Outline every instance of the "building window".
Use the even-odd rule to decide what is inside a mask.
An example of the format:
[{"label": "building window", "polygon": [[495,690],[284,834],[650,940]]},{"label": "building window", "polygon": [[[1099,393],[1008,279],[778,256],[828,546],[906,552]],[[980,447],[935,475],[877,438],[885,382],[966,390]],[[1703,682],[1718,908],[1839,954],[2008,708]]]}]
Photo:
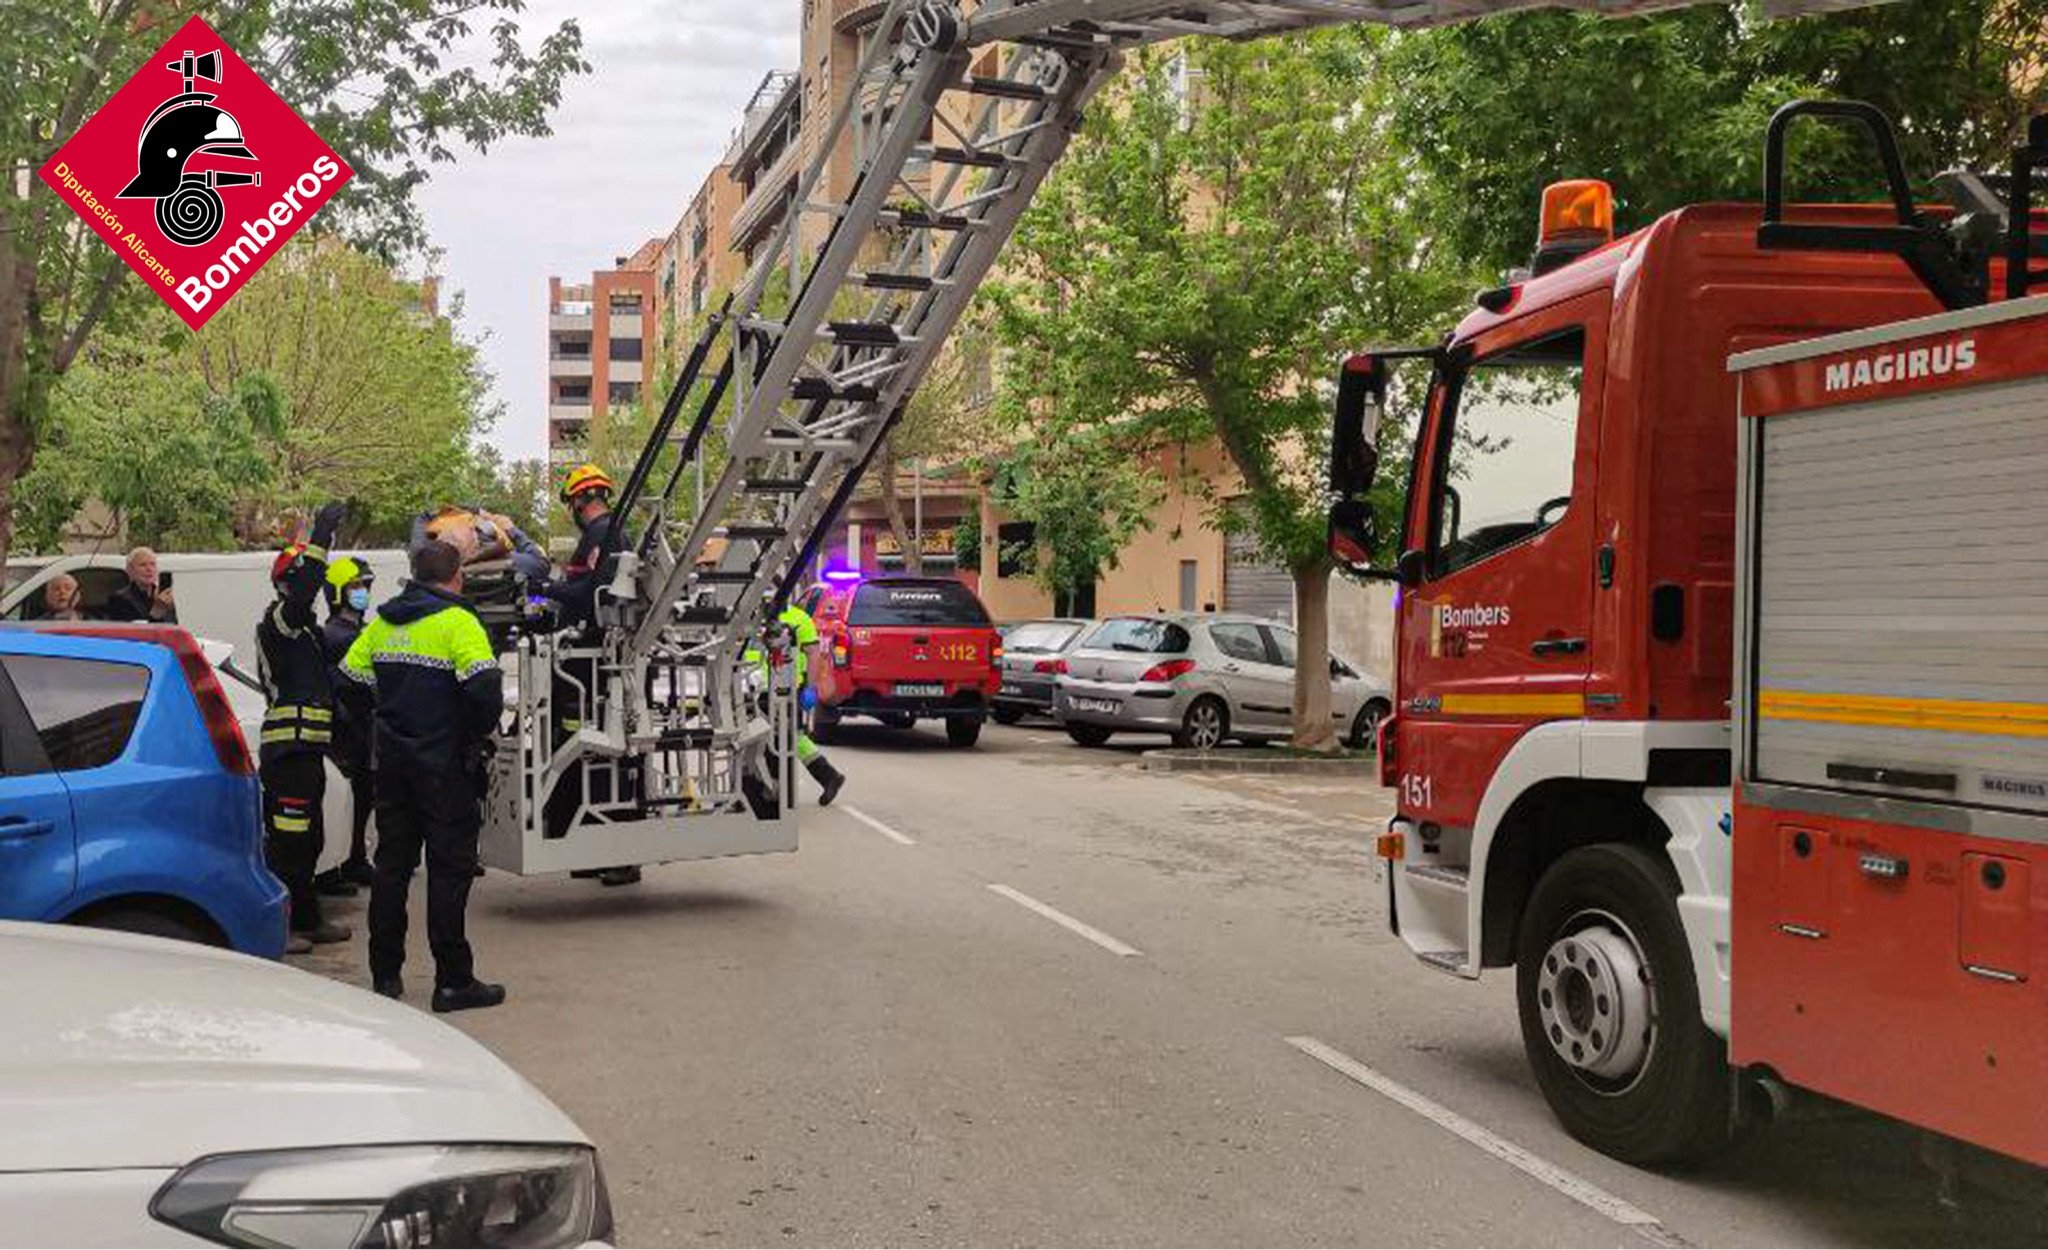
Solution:
[{"label": "building window", "polygon": [[1035,570],[1036,552],[1035,522],[1011,522],[998,525],[998,559],[997,576],[1004,579],[1028,576]]},{"label": "building window", "polygon": [[591,398],[591,384],[588,379],[571,381],[567,380],[557,382],[557,398],[559,402],[587,404]]},{"label": "building window", "polygon": [[609,359],[616,361],[638,361],[642,359],[643,344],[644,340],[638,337],[628,338],[612,337],[608,344]]},{"label": "building window", "polygon": [[608,402],[612,405],[632,405],[639,401],[641,390],[640,384],[632,382],[611,382],[608,388]]},{"label": "building window", "polygon": [[560,358],[581,360],[590,358],[592,341],[583,337],[582,339],[559,339],[555,344],[554,355]]},{"label": "building window", "polygon": [[639,315],[642,310],[642,297],[639,292],[615,293],[610,296],[609,311],[614,315]]}]

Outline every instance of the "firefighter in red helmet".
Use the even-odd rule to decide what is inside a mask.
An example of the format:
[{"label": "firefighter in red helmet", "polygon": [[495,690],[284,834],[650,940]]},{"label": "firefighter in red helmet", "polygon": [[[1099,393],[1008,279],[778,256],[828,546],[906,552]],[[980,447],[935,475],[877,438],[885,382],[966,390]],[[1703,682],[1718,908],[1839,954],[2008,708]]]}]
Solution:
[{"label": "firefighter in red helmet", "polygon": [[306,541],[286,548],[273,564],[272,581],[277,596],[257,625],[259,671],[268,701],[259,750],[266,834],[266,860],[289,891],[290,935],[287,953],[304,953],[316,945],[347,941],[352,932],[345,926],[324,920],[314,879],[324,838],[322,811],[325,794],[325,768],[334,730],[334,697],[324,639],[314,608],[325,582],[328,552],[346,509],[343,503],[329,503],[319,510]]}]

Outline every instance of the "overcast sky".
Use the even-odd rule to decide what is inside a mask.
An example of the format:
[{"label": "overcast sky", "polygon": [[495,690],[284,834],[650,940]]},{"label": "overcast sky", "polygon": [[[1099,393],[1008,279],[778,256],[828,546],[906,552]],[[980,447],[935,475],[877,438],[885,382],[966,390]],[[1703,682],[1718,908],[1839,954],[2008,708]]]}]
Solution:
[{"label": "overcast sky", "polygon": [[444,290],[465,294],[464,328],[471,338],[480,337],[505,411],[491,440],[513,459],[545,455],[546,285],[551,274],[579,281],[650,238],[667,233],[722,154],[752,91],[769,70],[796,68],[798,0],[606,0],[601,4],[563,0],[532,0],[523,21],[528,32],[546,31],[572,15],[581,22],[591,73],[572,81],[554,117],[552,138],[512,142],[441,168],[421,197],[435,241],[443,250]]}]

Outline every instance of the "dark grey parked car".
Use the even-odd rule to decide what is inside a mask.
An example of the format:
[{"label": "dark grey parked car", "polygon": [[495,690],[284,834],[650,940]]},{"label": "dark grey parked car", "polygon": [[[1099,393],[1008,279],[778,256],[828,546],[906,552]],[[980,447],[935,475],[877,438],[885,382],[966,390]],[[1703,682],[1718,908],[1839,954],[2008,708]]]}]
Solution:
[{"label": "dark grey parked car", "polygon": [[[1236,616],[1170,614],[1158,616],[1112,618],[1095,627],[1066,656],[1067,671],[1060,679],[1055,711],[1071,737],[1083,746],[1100,746],[1118,732],[1166,733],[1178,747],[1207,750],[1230,738],[1262,742],[1291,736],[1296,633],[1283,622]],[[1332,658],[1331,711],[1340,735],[1353,747],[1370,747],[1392,703],[1387,688],[1344,660]]]},{"label": "dark grey parked car", "polygon": [[1014,725],[1028,715],[1052,716],[1059,675],[1064,666],[1060,658],[1082,638],[1093,622],[1080,619],[1059,618],[1019,622],[1002,628],[1004,644],[1000,686],[993,703],[992,716],[999,724]]}]

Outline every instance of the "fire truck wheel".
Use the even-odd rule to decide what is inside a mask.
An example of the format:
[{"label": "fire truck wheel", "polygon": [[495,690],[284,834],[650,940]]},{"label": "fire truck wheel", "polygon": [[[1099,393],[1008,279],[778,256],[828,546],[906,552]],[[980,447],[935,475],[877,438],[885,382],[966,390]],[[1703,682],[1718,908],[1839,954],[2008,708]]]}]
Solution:
[{"label": "fire truck wheel", "polygon": [[1638,1166],[1699,1160],[1733,1143],[1733,1078],[1722,1041],[1703,1024],[1690,954],[1674,900],[1679,888],[1669,865],[1643,847],[1614,843],[1577,848],[1557,861],[1538,882],[1523,915],[1518,951],[1518,1004],[1525,1049],[1547,1101],[1572,1136],[1603,1153]]},{"label": "fire truck wheel", "polygon": [[835,738],[840,719],[837,713],[827,708],[822,703],[813,706],[810,713],[807,735],[816,743],[828,744]]},{"label": "fire truck wheel", "polygon": [[976,745],[981,735],[984,722],[980,716],[973,717],[954,717],[946,719],[946,731],[949,744],[956,748],[970,748]]}]

